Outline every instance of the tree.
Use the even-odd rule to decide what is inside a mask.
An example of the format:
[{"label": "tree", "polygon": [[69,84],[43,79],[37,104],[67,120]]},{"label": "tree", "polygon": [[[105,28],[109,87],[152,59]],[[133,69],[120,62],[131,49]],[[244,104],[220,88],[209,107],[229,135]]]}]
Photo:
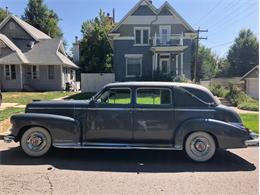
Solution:
[{"label": "tree", "polygon": [[2,22],[6,16],[6,11],[2,8],[0,6],[0,22]]},{"label": "tree", "polygon": [[113,27],[113,25],[110,18],[106,16],[104,12],[100,9],[99,15],[94,19],[83,22],[81,31],[83,36],[83,38],[80,44],[80,65],[82,72],[112,72],[112,49],[109,43],[107,35]]},{"label": "tree", "polygon": [[60,38],[64,35],[58,25],[60,19],[56,13],[52,10],[48,9],[48,7],[43,2],[43,0],[29,0],[27,6],[25,10],[24,16],[22,16],[23,20],[24,20],[36,28],[42,31],[47,34],[53,38]]},{"label": "tree", "polygon": [[237,38],[236,38],[234,43],[231,47],[228,52],[227,59],[230,64],[230,68],[228,70],[228,75],[231,76],[239,76],[239,77],[243,75],[255,66],[259,64],[259,47],[257,38],[250,29],[244,29],[239,32],[239,34]]},{"label": "tree", "polygon": [[215,54],[212,53],[211,49],[206,47],[202,45],[199,45],[198,53],[197,70],[197,79],[195,80],[204,79],[210,79],[214,77],[217,74],[218,70],[216,58]]}]

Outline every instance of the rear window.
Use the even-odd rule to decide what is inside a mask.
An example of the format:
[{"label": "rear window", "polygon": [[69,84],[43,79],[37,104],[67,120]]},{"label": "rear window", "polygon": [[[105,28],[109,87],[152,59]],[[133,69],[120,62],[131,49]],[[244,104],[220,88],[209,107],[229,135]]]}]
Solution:
[{"label": "rear window", "polygon": [[196,96],[203,101],[207,103],[215,103],[214,98],[213,100],[213,95],[209,93],[212,93],[210,92],[205,91],[198,89],[197,89],[186,87],[187,88],[183,88],[188,91],[194,95]]}]

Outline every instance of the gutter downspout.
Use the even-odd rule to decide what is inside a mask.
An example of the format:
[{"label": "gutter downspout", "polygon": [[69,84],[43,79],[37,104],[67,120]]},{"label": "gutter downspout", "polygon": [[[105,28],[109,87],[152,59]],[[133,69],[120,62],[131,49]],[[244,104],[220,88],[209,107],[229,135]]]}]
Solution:
[{"label": "gutter downspout", "polygon": [[[154,78],[154,72],[155,64],[159,63],[158,62],[157,56],[154,58],[157,60],[152,60],[155,62],[152,67],[152,78]],[[155,19],[151,21],[150,25],[152,28],[152,24],[158,20],[158,16],[156,13],[156,18]],[[156,25],[155,27],[155,32],[154,36],[155,36],[157,29]],[[154,53],[154,55],[156,55],[158,54],[155,54],[155,50]]]}]

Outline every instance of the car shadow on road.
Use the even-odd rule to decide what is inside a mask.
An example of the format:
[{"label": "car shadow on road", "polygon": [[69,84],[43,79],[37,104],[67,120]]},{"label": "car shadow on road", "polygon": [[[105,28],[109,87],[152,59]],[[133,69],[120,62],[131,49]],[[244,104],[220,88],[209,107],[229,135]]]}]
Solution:
[{"label": "car shadow on road", "polygon": [[196,163],[187,158],[183,151],[167,151],[135,150],[106,150],[84,149],[52,149],[48,154],[43,157],[37,158],[30,158],[23,153],[19,147],[15,147],[7,150],[1,151],[1,164],[4,165],[49,165],[58,169],[71,170],[94,171],[126,172],[134,172],[138,173],[143,172],[153,173],[170,172],[216,172],[245,171],[252,171],[256,169],[255,165],[235,154],[224,150],[218,150],[215,156],[211,160],[206,163]]}]

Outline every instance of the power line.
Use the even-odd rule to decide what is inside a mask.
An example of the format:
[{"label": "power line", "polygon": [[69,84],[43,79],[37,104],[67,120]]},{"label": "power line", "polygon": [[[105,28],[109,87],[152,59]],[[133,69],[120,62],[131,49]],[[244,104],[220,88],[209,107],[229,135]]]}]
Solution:
[{"label": "power line", "polygon": [[209,48],[214,48],[219,47],[224,45],[228,45],[229,44],[234,43],[234,39],[233,41],[229,41],[229,42],[222,43],[215,45],[214,45]]},{"label": "power line", "polygon": [[220,17],[218,19],[216,22],[210,24],[209,27],[209,28],[215,26],[217,26],[222,23],[228,20],[227,19],[227,18],[234,17],[241,14],[241,11],[243,14],[244,10],[248,10],[249,6],[250,8],[252,4],[250,4],[250,5],[246,7],[242,7],[242,10],[238,10],[240,11],[238,12],[235,11],[237,10],[242,6],[244,5],[242,4],[238,4],[243,1],[238,1],[238,3],[234,6],[230,10],[226,12]]},{"label": "power line", "polygon": [[[215,29],[222,28],[228,25],[230,27],[234,25],[234,24],[238,24],[236,23],[242,21],[240,20],[251,15],[255,13],[255,10],[251,10],[251,12],[244,12],[248,14],[244,15],[240,15],[240,17],[236,18],[234,19],[236,20],[229,20],[225,23],[222,23],[224,24],[219,26],[215,26],[209,30],[214,31]],[[220,33],[216,31],[213,33],[213,35],[217,33]]]},{"label": "power line", "polygon": [[[212,7],[214,8],[212,9],[207,13],[209,14],[207,14],[203,17],[201,17],[202,19],[202,21],[200,21],[200,25],[204,23],[209,19],[211,18],[206,16],[208,16],[212,13],[214,13],[214,12],[218,6],[219,4],[220,6],[220,0],[217,5],[216,3],[216,6]],[[232,1],[226,6],[222,9],[222,11],[225,10],[229,9],[233,4],[237,3],[237,1],[235,0],[233,1]],[[204,22],[203,19],[203,18],[204,18]],[[216,14],[218,14],[217,12]]]},{"label": "power line", "polygon": [[221,6],[220,2],[223,0],[219,0],[206,14],[200,17],[197,21],[197,23],[202,21],[201,20],[203,21],[203,19],[207,18],[205,17],[211,14],[220,4]]}]

